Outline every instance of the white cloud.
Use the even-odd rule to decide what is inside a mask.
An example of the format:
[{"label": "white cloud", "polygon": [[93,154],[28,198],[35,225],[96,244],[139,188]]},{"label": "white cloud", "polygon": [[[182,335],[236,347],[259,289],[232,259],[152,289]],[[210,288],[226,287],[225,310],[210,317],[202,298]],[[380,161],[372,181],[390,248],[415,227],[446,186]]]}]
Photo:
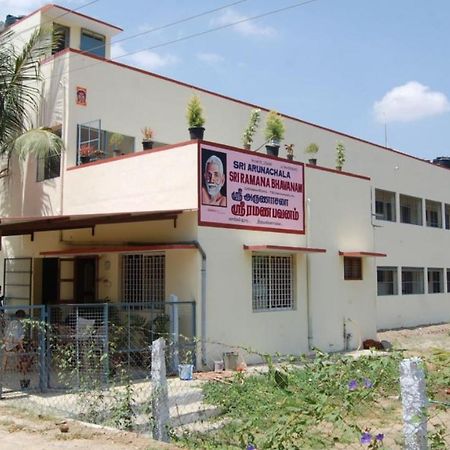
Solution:
[{"label": "white cloud", "polygon": [[171,54],[161,55],[155,52],[147,50],[140,51],[140,52],[125,56],[128,51],[119,43],[111,45],[111,55],[112,59],[120,58],[120,61],[123,61],[132,65],[143,69],[152,71],[169,65],[173,65],[179,63],[179,58]]},{"label": "white cloud", "polygon": [[[274,36],[276,32],[274,28],[267,26],[262,26],[252,21],[248,21],[239,23],[232,27],[234,29],[241,34],[248,36],[259,36],[270,37]],[[215,25],[226,25],[247,19],[247,17],[239,14],[231,9],[227,9],[219,18],[213,19],[212,24]]]},{"label": "white cloud", "polygon": [[198,52],[197,57],[199,60],[208,64],[214,65],[220,63],[224,61],[224,59],[221,55],[214,53],[199,53]]},{"label": "white cloud", "polygon": [[396,87],[387,92],[381,100],[375,102],[373,108],[375,115],[377,121],[384,123],[385,121],[390,122],[410,122],[424,118],[442,114],[450,110],[450,104],[445,94],[441,92],[433,91],[428,87],[416,81],[411,81],[403,85]]}]

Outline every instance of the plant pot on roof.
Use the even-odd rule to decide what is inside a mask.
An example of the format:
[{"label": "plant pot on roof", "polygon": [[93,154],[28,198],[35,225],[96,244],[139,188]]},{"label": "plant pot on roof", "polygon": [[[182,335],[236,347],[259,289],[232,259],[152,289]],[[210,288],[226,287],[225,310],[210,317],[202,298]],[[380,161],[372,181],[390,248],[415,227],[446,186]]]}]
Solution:
[{"label": "plant pot on roof", "polygon": [[266,146],[266,151],[268,155],[274,156],[278,156],[280,144],[280,142],[284,137],[285,128],[284,127],[281,116],[275,111],[270,111],[267,117],[266,124],[265,132]]},{"label": "plant pot on roof", "polygon": [[153,148],[153,141],[152,139],[154,134],[153,130],[149,127],[145,127],[141,129],[143,136],[142,142],[143,150],[149,150]]},{"label": "plant pot on roof", "polygon": [[205,128],[203,126],[205,122],[203,115],[203,111],[198,96],[194,95],[189,102],[187,106],[187,111],[186,115],[189,127],[190,139],[194,140],[203,140]]},{"label": "plant pot on roof", "polygon": [[247,127],[244,131],[242,138],[242,141],[244,149],[250,150],[254,135],[259,125],[260,120],[261,116],[261,109],[253,109],[250,114],[249,122]]},{"label": "plant pot on roof", "polygon": [[95,150],[92,146],[85,144],[86,145],[81,145],[79,149],[79,153],[80,161],[82,164],[90,162],[91,158],[94,154]]},{"label": "plant pot on roof", "polygon": [[319,146],[315,143],[310,143],[305,149],[305,153],[309,155],[310,155],[309,162],[309,164],[314,165],[318,164],[317,163],[317,161],[316,156],[319,150]]},{"label": "plant pot on roof", "polygon": [[124,136],[122,134],[118,133],[113,133],[109,139],[109,143],[112,148],[113,154],[115,156],[119,156],[122,152],[121,148],[120,148],[124,140]]},{"label": "plant pot on roof", "polygon": [[343,166],[345,162],[345,147],[343,143],[341,142],[337,142],[336,149],[336,169],[340,171],[342,171]]}]

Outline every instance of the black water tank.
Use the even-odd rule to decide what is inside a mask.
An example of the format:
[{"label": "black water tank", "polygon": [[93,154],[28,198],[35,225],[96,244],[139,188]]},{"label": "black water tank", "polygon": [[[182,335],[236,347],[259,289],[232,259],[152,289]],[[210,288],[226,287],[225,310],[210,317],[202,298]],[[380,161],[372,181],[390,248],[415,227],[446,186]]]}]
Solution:
[{"label": "black water tank", "polygon": [[7,15],[5,21],[5,27],[9,27],[10,26],[16,22],[26,16],[19,16]]},{"label": "black water tank", "polygon": [[442,156],[443,157],[438,157],[433,160],[433,164],[434,164],[445,167],[450,169],[450,157],[446,157]]}]

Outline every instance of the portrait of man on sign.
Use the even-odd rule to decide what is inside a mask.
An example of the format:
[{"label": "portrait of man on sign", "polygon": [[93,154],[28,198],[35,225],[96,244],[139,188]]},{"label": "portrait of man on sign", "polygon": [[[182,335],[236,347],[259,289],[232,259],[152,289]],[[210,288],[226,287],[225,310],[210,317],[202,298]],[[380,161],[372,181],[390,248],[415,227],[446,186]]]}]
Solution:
[{"label": "portrait of man on sign", "polygon": [[87,104],[87,91],[86,89],[81,87],[77,87],[76,90],[76,103],[77,105],[86,106]]},{"label": "portrait of man on sign", "polygon": [[223,207],[227,207],[226,186],[226,155],[221,152],[204,151],[202,155],[203,169],[201,197],[201,202],[203,205],[207,205]]}]

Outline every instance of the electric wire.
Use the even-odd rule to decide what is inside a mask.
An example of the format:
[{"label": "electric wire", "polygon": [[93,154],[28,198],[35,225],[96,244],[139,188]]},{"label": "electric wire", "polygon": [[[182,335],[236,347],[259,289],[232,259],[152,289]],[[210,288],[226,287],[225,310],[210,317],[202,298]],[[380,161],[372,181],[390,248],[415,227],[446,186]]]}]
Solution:
[{"label": "electric wire", "polygon": [[[304,1],[294,3],[285,7],[274,9],[260,14],[235,21],[185,36],[143,48],[125,53],[109,60],[104,59],[82,66],[84,67],[73,68],[62,72],[58,74],[58,77],[71,73],[80,71],[108,61],[115,61],[119,59],[146,51],[148,51],[168,46],[180,42],[206,35],[218,31],[229,28],[244,23],[273,15],[299,7],[320,1],[321,0],[302,0]],[[47,80],[52,79],[55,75],[51,75],[43,78]]]},{"label": "electric wire", "polygon": [[[76,8],[68,10],[61,14],[53,18],[36,25],[26,28],[18,32],[14,32],[14,38],[15,38],[21,35],[26,32],[33,30],[39,27],[43,27],[48,24],[52,23],[56,20],[73,12],[79,11],[79,10],[98,2],[99,0],[92,0]],[[52,6],[58,7],[58,5],[54,5]],[[7,31],[6,27],[3,31]],[[29,16],[25,16],[24,19],[28,17]]]}]

